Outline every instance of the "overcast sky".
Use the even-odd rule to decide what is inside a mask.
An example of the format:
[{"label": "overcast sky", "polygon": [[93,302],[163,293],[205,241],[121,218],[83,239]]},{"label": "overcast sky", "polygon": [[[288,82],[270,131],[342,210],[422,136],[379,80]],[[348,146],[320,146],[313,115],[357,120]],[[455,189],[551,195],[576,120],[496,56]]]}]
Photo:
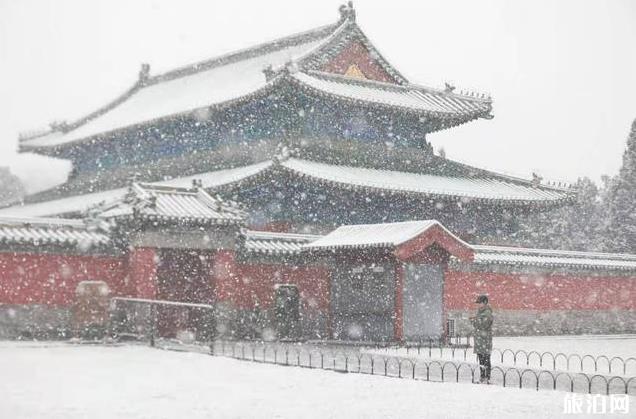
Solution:
[{"label": "overcast sky", "polygon": [[[602,174],[614,175],[618,171],[630,125],[636,116],[636,0],[538,0],[508,1],[449,0],[391,1],[358,0],[354,4],[361,27],[383,54],[414,83],[439,87],[447,80],[459,87],[490,93],[494,100],[494,119],[477,121],[429,136],[436,149],[443,146],[448,157],[493,170],[529,177],[533,171],[551,179],[572,181],[583,175],[598,180]],[[72,120],[97,108],[133,85],[141,62],[151,63],[151,74],[338,20],[338,1],[267,0],[263,1],[172,1],[0,0],[0,166],[7,165],[26,181],[31,191],[64,180],[64,164],[29,154],[17,155],[17,132],[46,126],[51,120]]]}]

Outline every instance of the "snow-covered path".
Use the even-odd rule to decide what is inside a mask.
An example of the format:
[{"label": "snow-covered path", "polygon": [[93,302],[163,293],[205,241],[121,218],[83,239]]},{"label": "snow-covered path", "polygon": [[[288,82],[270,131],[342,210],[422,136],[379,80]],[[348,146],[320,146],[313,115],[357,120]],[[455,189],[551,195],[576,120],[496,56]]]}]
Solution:
[{"label": "snow-covered path", "polygon": [[[426,417],[455,418],[545,418],[562,416],[565,392],[534,391],[467,384],[434,383],[261,364],[195,353],[164,351],[141,346],[120,346],[114,347],[74,345],[60,343],[46,344],[0,342],[0,395],[0,418],[32,418],[70,419],[81,418],[298,418],[422,418]],[[631,410],[636,409],[636,398],[630,397]],[[563,415],[569,418],[577,415]]]}]

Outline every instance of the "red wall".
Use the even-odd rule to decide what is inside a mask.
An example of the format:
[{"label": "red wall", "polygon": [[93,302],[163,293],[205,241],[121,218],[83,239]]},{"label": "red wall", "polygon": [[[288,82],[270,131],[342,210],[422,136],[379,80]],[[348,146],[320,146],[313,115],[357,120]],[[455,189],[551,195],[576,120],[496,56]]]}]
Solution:
[{"label": "red wall", "polygon": [[157,250],[153,248],[133,248],[130,252],[129,258],[130,280],[131,295],[138,298],[155,299],[157,294],[157,277],[158,257]]},{"label": "red wall", "polygon": [[49,254],[15,253],[0,253],[0,303],[17,304],[33,304],[66,305],[71,304],[74,300],[76,286],[82,280],[104,280],[109,286],[113,295],[126,295],[125,276],[125,264],[122,259],[116,257]]},{"label": "red wall", "polygon": [[[237,281],[237,286],[232,289],[231,293],[225,291],[223,295],[238,307],[246,309],[258,307],[263,308],[268,308],[272,305],[274,298],[274,288],[276,284],[293,284],[298,286],[301,298],[301,303],[305,309],[327,311],[329,306],[329,273],[327,269],[316,267],[297,267],[282,265],[260,265],[237,265],[239,275]],[[222,294],[217,294],[221,298]]]},{"label": "red wall", "polygon": [[446,271],[445,276],[445,308],[462,310],[475,308],[474,299],[479,294],[488,294],[491,305],[495,308],[510,310],[565,310],[569,309],[636,310],[636,277],[616,277],[604,276],[598,277],[586,275],[514,274]]}]

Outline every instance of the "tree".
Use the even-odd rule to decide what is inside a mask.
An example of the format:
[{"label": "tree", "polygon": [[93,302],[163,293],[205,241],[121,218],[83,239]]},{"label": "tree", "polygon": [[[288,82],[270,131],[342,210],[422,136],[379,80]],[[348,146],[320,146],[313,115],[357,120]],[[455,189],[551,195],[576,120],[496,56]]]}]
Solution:
[{"label": "tree", "polygon": [[604,249],[610,251],[628,252],[632,253],[636,251],[636,120],[634,120],[627,141],[627,147],[624,153],[622,165],[618,175],[609,184],[607,212],[607,223],[605,231]]},{"label": "tree", "polygon": [[576,199],[572,204],[546,212],[542,212],[530,215],[520,221],[519,231],[513,237],[514,244],[525,246],[559,249],[596,251],[602,249],[602,240],[601,236],[603,215],[603,205],[601,201],[602,191],[588,178],[579,178],[574,186],[577,191]]},{"label": "tree", "polygon": [[18,201],[22,200],[25,194],[25,189],[19,178],[11,173],[8,167],[0,167],[0,206],[5,206]]}]

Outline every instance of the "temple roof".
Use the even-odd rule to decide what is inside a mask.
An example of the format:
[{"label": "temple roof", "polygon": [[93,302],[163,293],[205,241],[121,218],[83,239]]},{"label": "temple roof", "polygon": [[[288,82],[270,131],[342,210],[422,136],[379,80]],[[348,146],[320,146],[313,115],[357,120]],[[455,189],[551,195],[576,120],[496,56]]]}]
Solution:
[{"label": "temple roof", "polygon": [[339,165],[333,165],[305,160],[290,158],[280,164],[285,168],[301,176],[351,188],[356,188],[397,193],[417,194],[435,197],[456,197],[471,200],[490,201],[505,201],[521,203],[558,201],[568,198],[568,193],[561,189],[533,186],[530,181],[522,181],[495,175],[475,177],[446,176],[365,168]]},{"label": "temple roof", "polygon": [[[144,66],[136,83],[122,95],[99,109],[74,122],[52,124],[50,129],[21,135],[19,148],[23,151],[37,151],[46,154],[47,150],[70,146],[75,143],[104,136],[122,129],[137,128],[161,119],[184,115],[199,115],[210,110],[219,109],[261,97],[282,86],[291,84],[316,94],[377,106],[390,107],[424,114],[432,118],[447,118],[447,122],[437,125],[433,129],[442,129],[482,117],[490,119],[491,99],[480,95],[454,93],[452,89],[440,90],[413,85],[388,63],[357,25],[354,12],[350,5],[341,10],[341,19],[336,23],[187,66],[162,74],[149,76],[149,66]],[[391,84],[328,74],[318,71],[353,41],[360,43],[367,49],[374,60],[391,79]]]},{"label": "temple roof", "polygon": [[83,250],[87,250],[95,246],[100,246],[108,244],[110,240],[106,232],[87,224],[83,221],[58,219],[0,217],[0,245],[30,245],[35,246],[58,245],[78,247]]},{"label": "temple roof", "polygon": [[206,192],[203,188],[197,187],[190,188],[133,183],[122,197],[103,204],[91,210],[98,216],[105,219],[126,219],[137,220],[142,219],[154,221],[194,222],[208,224],[233,224],[242,223],[247,215],[237,205],[230,201],[225,201]]},{"label": "temple roof", "polygon": [[[288,175],[292,177],[330,185],[331,187],[375,193],[404,194],[415,197],[441,199],[458,199],[465,203],[472,201],[488,203],[505,202],[510,205],[557,205],[572,198],[572,192],[562,189],[534,184],[530,181],[511,178],[495,174],[482,173],[476,177],[434,175],[428,174],[383,170],[322,163],[292,157],[283,159],[270,160],[246,166],[203,173],[143,185],[158,185],[176,188],[188,187],[196,179],[201,180],[201,188],[212,191],[220,191],[226,189],[238,190],[247,183],[257,182],[262,178],[275,179],[282,175]],[[5,208],[0,210],[0,215],[39,216],[50,216],[82,212],[102,202],[108,202],[123,198],[127,191],[126,187],[106,191],[73,196],[49,201]]]},{"label": "temple roof", "polygon": [[302,249],[303,245],[310,243],[322,237],[317,235],[269,232],[261,231],[245,230],[242,235],[244,240],[242,249],[247,252],[267,254],[298,254]]},{"label": "temple roof", "polygon": [[292,73],[293,77],[301,83],[304,88],[315,90],[318,94],[327,95],[331,97],[348,99],[393,108],[398,108],[442,118],[459,118],[463,117],[469,120],[481,117],[488,118],[492,107],[491,100],[483,95],[476,95],[468,96],[407,83],[401,85],[377,81],[353,78],[331,73],[314,71]]}]

